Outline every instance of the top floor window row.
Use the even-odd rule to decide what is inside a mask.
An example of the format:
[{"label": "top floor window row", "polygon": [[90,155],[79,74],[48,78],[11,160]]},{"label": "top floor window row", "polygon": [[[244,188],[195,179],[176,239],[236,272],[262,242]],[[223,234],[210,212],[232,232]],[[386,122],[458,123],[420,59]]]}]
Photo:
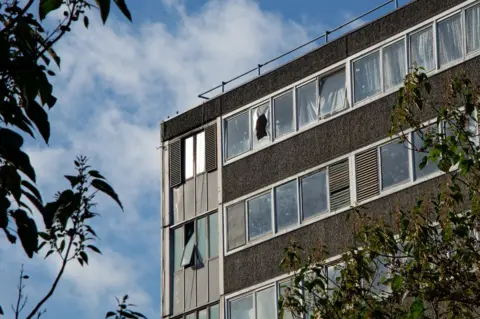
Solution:
[{"label": "top floor window row", "polygon": [[224,160],[227,161],[245,153],[262,147],[312,124],[317,123],[331,115],[348,109],[351,104],[356,105],[397,90],[402,84],[409,67],[421,66],[427,73],[451,66],[480,51],[480,3],[460,10],[453,14],[439,19],[412,32],[407,33],[378,48],[358,58],[347,60],[346,66],[329,74],[319,76],[307,83],[295,86],[252,107],[224,120],[223,126]]}]

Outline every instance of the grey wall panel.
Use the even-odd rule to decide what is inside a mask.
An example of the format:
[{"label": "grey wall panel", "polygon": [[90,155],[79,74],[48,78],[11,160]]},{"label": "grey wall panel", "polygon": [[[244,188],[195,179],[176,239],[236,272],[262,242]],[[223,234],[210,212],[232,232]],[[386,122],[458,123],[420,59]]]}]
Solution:
[{"label": "grey wall panel", "polygon": [[232,111],[323,69],[328,66],[333,64],[370,46],[407,29],[466,0],[417,0],[384,17],[374,21],[298,58],[287,64],[275,70],[257,78],[181,114],[163,123],[161,127],[163,140],[169,140],[196,128],[228,112]]},{"label": "grey wall panel", "polygon": [[208,276],[209,284],[208,294],[209,302],[213,302],[219,299],[219,276],[220,278],[219,269],[219,259],[217,258],[209,261],[209,272]]},{"label": "grey wall panel", "polygon": [[186,181],[184,185],[184,209],[185,219],[187,219],[191,218],[195,216],[195,203],[196,199],[195,194],[195,183],[194,179],[189,179],[191,180]]},{"label": "grey wall panel", "polygon": [[185,186],[181,185],[173,189],[173,207],[174,223],[176,223],[180,222],[184,220],[184,187]]},{"label": "grey wall panel", "polygon": [[206,262],[204,266],[196,271],[197,289],[196,293],[197,297],[197,306],[199,307],[204,305],[208,303],[208,276],[209,272],[208,267],[208,263]]},{"label": "grey wall panel", "polygon": [[218,170],[214,170],[216,171],[209,172],[208,175],[208,197],[207,201],[208,203],[208,209],[209,211],[214,209],[218,207]]},{"label": "grey wall panel", "polygon": [[175,314],[182,313],[184,309],[184,277],[183,271],[181,271],[174,274],[173,279],[174,283],[173,284],[173,313]]},{"label": "grey wall panel", "polygon": [[196,176],[196,213],[197,215],[203,213],[207,211],[207,197],[208,193],[207,184],[207,178],[206,174],[201,174]]},{"label": "grey wall panel", "polygon": [[[279,266],[283,256],[284,248],[288,246],[291,239],[296,240],[302,247],[309,248],[316,246],[325,245],[331,256],[338,255],[350,246],[354,244],[352,232],[353,228],[353,218],[347,219],[348,212],[344,212],[317,222],[243,250],[225,257],[224,262],[225,294],[231,293],[281,275],[285,272]],[[443,176],[425,182],[369,203],[362,209],[374,218],[383,217],[388,224],[394,220],[393,211],[397,207],[408,209],[419,195],[435,194],[439,190],[439,185],[445,182],[445,177]]]},{"label": "grey wall panel", "polygon": [[185,283],[184,287],[185,291],[185,311],[187,311],[192,309],[196,307],[196,271],[191,267],[185,269]]}]

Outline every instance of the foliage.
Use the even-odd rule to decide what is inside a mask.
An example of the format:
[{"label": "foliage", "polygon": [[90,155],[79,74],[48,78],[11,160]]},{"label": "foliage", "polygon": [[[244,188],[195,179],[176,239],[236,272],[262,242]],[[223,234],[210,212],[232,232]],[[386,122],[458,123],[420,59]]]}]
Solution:
[{"label": "foliage", "polygon": [[128,297],[128,295],[126,295],[122,298],[121,302],[118,298],[116,298],[118,305],[118,309],[115,311],[110,311],[107,313],[105,318],[113,317],[115,319],[139,319],[141,318],[146,319],[146,317],[142,314],[141,313],[130,310],[129,307],[135,307],[136,305],[127,303]]},{"label": "foliage", "polygon": [[[465,74],[451,79],[442,104],[433,98],[428,77],[419,69],[414,69],[405,79],[404,86],[399,90],[398,99],[393,111],[391,133],[399,133],[401,142],[410,142],[406,138],[411,129],[423,139],[424,145],[414,150],[425,154],[420,168],[434,162],[445,174],[441,179],[441,187],[421,196],[409,209],[392,208],[393,222],[374,219],[368,212],[368,204],[363,210],[356,210],[350,217],[353,224],[362,226],[354,233],[357,247],[351,247],[338,259],[333,267],[327,263],[328,251],[322,247],[316,247],[308,254],[295,243],[285,249],[285,255],[282,265],[296,273],[287,292],[280,300],[280,313],[285,317],[287,313],[296,317],[306,313],[317,318],[480,318],[480,239],[478,230],[480,223],[480,159],[478,143],[476,113],[480,107],[479,90]],[[434,114],[442,129],[432,129],[424,124],[425,114]]]}]

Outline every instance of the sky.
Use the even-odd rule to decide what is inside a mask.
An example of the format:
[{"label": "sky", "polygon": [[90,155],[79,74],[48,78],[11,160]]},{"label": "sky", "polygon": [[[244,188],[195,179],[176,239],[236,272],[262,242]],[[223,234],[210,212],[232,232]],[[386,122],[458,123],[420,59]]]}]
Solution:
[{"label": "sky", "polygon": [[[160,155],[157,149],[160,145],[160,121],[199,104],[198,94],[261,63],[304,43],[378,5],[385,0],[358,1],[354,0],[321,1],[317,0],[147,0],[137,1],[127,0],[134,22],[129,22],[114,8],[105,26],[100,22],[98,12],[90,12],[90,26],[86,30],[80,22],[55,48],[62,59],[61,67],[53,81],[57,104],[49,112],[53,135],[48,146],[38,140],[26,139],[26,149],[37,172],[37,183],[45,201],[51,201],[56,191],[67,188],[69,183],[61,176],[73,173],[73,161],[77,155],[88,155],[91,165],[105,176],[118,193],[125,209],[123,213],[110,198],[99,197],[96,211],[102,215],[93,224],[100,238],[97,244],[104,255],[90,254],[89,266],[83,268],[77,263],[70,263],[53,297],[48,301],[43,318],[104,318],[106,312],[116,306],[114,297],[128,293],[133,303],[149,318],[160,318]],[[0,232],[0,302],[8,318],[12,317],[10,305],[15,302],[18,273],[22,264],[30,278],[26,281],[28,298],[27,310],[32,308],[47,292],[59,267],[59,261],[50,257],[44,261],[44,252],[29,261],[20,245],[9,245]],[[374,17],[369,15],[350,27],[355,28]],[[38,214],[34,217],[42,224]]]}]

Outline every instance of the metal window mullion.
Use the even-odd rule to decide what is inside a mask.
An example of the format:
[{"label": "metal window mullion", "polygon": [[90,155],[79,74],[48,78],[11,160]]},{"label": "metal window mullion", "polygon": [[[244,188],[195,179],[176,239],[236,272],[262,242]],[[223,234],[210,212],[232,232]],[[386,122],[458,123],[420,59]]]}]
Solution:
[{"label": "metal window mullion", "polygon": [[297,200],[297,225],[298,227],[301,223],[301,206],[302,208],[301,201],[301,193],[300,178],[298,177],[294,180],[296,180],[296,184]]},{"label": "metal window mullion", "polygon": [[254,109],[253,107],[248,110],[249,122],[249,151],[253,150],[253,137],[251,137],[253,130],[253,109]]},{"label": "metal window mullion", "polygon": [[275,125],[275,114],[274,99],[275,98],[271,97],[268,99],[270,100],[271,116],[272,119],[271,124],[271,141],[273,142],[276,138],[276,127],[274,127]]},{"label": "metal window mullion", "polygon": [[408,152],[409,162],[409,181],[412,182],[415,180],[416,180],[416,176],[415,172],[416,162],[414,166],[414,151],[415,153],[414,146],[414,138],[413,134],[415,134],[414,130],[410,133],[408,133],[407,140],[409,142],[411,150]]},{"label": "metal window mullion", "polygon": [[272,187],[271,191],[270,189],[271,203],[271,222],[272,226],[271,227],[272,235],[276,233],[277,231],[276,218],[275,214],[276,208],[276,195],[275,197],[276,192],[276,188]]},{"label": "metal window mullion", "polygon": [[249,243],[249,225],[248,218],[249,220],[248,205],[248,200],[244,200],[244,208],[245,232],[245,245]]},{"label": "metal window mullion", "polygon": [[330,171],[329,173],[330,166],[329,166],[325,168],[326,174],[326,184],[327,202],[327,212],[329,212],[331,211],[331,207],[330,200],[331,199],[330,192]]},{"label": "metal window mullion", "polygon": [[263,319],[261,318],[257,318],[257,292],[256,290],[252,293],[253,301],[253,309],[254,313],[253,315],[255,319]]},{"label": "metal window mullion", "polygon": [[437,21],[436,19],[431,25],[433,37],[432,35],[433,41],[432,45],[434,46],[433,50],[434,54],[434,62],[435,62],[434,66],[435,70],[438,70],[440,67],[439,59],[439,55],[438,34],[437,30],[438,26]]},{"label": "metal window mullion", "polygon": [[298,130],[297,112],[296,87],[293,87],[292,90],[292,97],[293,101],[292,102],[293,110],[294,132],[297,132]]},{"label": "metal window mullion", "polygon": [[348,63],[349,70],[348,75],[350,78],[351,90],[350,94],[347,95],[350,96],[352,108],[356,102],[355,99],[355,80],[354,69],[353,64],[354,64],[353,60],[350,60]]},{"label": "metal window mullion", "polygon": [[384,85],[384,80],[383,63],[383,51],[384,47],[383,47],[378,50],[379,54],[379,59],[380,67],[379,65],[380,71],[380,93],[384,93],[385,92]]}]

